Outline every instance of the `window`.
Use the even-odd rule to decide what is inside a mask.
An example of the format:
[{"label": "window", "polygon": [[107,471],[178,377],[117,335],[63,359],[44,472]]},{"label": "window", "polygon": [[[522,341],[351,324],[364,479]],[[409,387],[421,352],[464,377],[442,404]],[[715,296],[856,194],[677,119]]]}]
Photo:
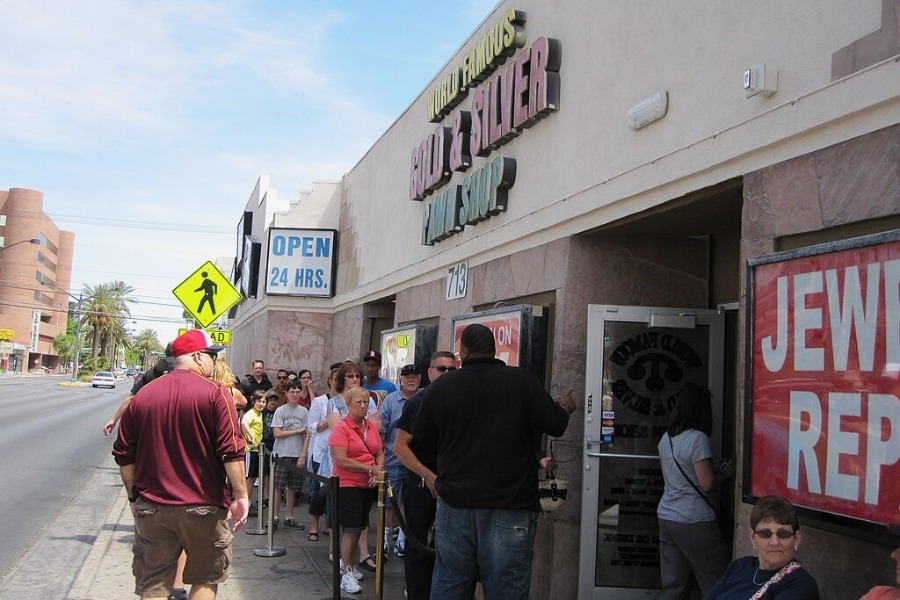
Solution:
[{"label": "window", "polygon": [[54,273],[56,273],[57,267],[55,263],[49,258],[39,251],[38,254],[38,263],[44,265],[49,270]]},{"label": "window", "polygon": [[7,215],[3,214],[0,214],[0,227],[6,226],[7,222]]},{"label": "window", "polygon": [[48,306],[52,306],[52,299],[46,294],[45,294],[39,290],[34,290],[34,299]]}]

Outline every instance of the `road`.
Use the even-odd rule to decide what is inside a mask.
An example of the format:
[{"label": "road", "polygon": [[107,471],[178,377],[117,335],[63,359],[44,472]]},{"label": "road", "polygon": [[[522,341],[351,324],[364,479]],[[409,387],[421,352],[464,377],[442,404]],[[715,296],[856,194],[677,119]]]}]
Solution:
[{"label": "road", "polygon": [[37,542],[53,532],[46,531],[60,510],[72,501],[111,450],[113,438],[103,436],[101,429],[130,389],[130,380],[119,381],[116,390],[60,386],[69,379],[64,376],[0,377],[0,505],[7,511],[0,524],[0,583],[5,579],[20,557]]}]

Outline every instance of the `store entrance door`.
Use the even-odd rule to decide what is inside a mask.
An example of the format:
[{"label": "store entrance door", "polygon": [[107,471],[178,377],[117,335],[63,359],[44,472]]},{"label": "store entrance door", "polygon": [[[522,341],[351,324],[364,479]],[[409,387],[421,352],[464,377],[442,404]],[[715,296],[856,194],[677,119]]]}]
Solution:
[{"label": "store entrance door", "polygon": [[584,466],[579,584],[579,600],[658,598],[660,587],[657,506],[664,488],[656,446],[665,430],[677,393],[689,382],[709,386],[714,398],[713,452],[721,457],[724,365],[724,321],[721,312],[708,310],[589,305],[583,452]]}]

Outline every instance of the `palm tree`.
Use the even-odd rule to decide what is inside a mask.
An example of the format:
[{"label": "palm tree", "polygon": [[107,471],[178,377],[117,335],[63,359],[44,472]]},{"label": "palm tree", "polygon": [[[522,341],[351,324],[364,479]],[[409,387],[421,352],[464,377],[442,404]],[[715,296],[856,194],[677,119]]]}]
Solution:
[{"label": "palm tree", "polygon": [[148,328],[141,331],[133,340],[132,347],[141,357],[142,365],[142,369],[146,370],[150,365],[152,354],[161,352],[163,348],[160,342],[156,331]]},{"label": "palm tree", "polygon": [[124,325],[124,320],[130,316],[130,309],[128,304],[134,301],[130,296],[134,291],[134,287],[120,280],[95,286],[85,285],[84,292],[87,303],[82,312],[82,325],[89,328],[92,344],[92,356],[95,357],[100,354],[109,356],[110,347],[114,351],[117,344],[125,344],[128,338]]}]

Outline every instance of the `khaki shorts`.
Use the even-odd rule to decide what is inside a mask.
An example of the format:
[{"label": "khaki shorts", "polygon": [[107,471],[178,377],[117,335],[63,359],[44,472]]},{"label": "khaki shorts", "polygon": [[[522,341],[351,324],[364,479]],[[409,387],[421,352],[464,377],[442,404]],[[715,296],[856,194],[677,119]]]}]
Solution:
[{"label": "khaki shorts", "polygon": [[135,592],[148,598],[166,598],[173,587],[177,561],[183,549],[188,555],[183,577],[184,582],[189,585],[210,585],[224,582],[227,578],[232,555],[232,533],[224,520],[228,510],[214,506],[170,506],[157,504],[140,498],[134,504],[135,535],[133,568],[136,584]]}]

